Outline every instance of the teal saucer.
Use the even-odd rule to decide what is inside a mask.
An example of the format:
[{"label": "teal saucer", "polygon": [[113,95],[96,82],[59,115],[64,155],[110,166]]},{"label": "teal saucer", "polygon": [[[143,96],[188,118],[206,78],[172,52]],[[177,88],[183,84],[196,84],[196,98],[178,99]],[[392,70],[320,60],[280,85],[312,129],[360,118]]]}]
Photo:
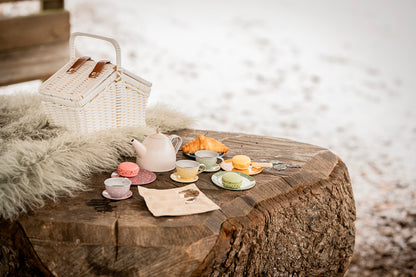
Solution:
[{"label": "teal saucer", "polygon": [[219,170],[221,168],[219,164],[216,164],[218,165],[211,168],[207,168],[206,170],[203,171],[206,172],[215,172]]}]

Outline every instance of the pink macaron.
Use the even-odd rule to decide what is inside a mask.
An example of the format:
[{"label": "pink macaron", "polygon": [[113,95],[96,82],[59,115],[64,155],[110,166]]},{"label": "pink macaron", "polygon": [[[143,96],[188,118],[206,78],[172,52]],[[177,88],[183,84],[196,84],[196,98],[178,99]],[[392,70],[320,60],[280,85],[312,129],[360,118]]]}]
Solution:
[{"label": "pink macaron", "polygon": [[120,176],[127,177],[133,177],[137,175],[140,169],[138,165],[136,163],[130,162],[121,162],[118,167],[117,172]]}]

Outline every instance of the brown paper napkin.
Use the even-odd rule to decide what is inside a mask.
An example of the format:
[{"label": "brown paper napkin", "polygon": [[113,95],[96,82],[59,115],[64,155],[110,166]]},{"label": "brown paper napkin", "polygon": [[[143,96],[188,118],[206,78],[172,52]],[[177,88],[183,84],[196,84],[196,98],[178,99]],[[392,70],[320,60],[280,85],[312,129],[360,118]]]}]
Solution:
[{"label": "brown paper napkin", "polygon": [[[183,187],[171,189],[150,189],[139,186],[138,187],[139,194],[144,198],[147,206],[151,213],[155,216],[178,216],[202,213],[219,209],[221,208],[213,202],[204,194],[203,194],[195,184],[191,184]],[[198,194],[195,201],[191,201],[194,194]],[[192,203],[185,203],[190,202]]]}]

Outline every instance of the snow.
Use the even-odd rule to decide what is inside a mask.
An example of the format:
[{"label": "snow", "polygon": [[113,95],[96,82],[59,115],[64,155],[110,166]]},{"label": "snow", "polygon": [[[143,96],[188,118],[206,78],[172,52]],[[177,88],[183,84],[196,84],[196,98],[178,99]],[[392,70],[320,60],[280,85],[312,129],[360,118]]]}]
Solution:
[{"label": "snow", "polygon": [[[98,34],[115,38],[121,46],[123,67],[152,82],[153,86],[149,104],[164,102],[178,108],[198,120],[198,128],[249,133],[288,138],[329,148],[345,162],[350,172],[357,208],[357,252],[378,242],[377,221],[380,217],[399,218],[407,211],[416,211],[416,196],[413,187],[416,180],[416,114],[415,110],[416,96],[416,69],[415,2],[411,0],[390,1],[386,0],[348,1],[308,0],[206,1],[196,0],[170,1],[166,0],[144,1],[66,0],[66,7],[71,13],[71,30]],[[114,58],[114,52],[109,45],[83,38],[76,41],[78,50],[97,58]],[[0,93],[38,88],[39,81],[0,88]]]}]

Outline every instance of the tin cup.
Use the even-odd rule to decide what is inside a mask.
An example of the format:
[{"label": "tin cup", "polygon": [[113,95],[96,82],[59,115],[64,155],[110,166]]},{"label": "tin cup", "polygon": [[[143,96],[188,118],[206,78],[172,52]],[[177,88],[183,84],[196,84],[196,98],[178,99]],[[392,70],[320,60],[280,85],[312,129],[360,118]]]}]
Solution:
[{"label": "tin cup", "polygon": [[107,192],[111,198],[121,198],[126,196],[130,190],[131,182],[128,178],[114,177],[112,178],[107,179],[104,181],[105,187]]},{"label": "tin cup", "polygon": [[206,170],[211,170],[217,167],[218,166],[217,161],[220,160],[220,162],[224,162],[223,158],[218,155],[220,154],[214,151],[206,150],[199,150],[201,151],[196,151],[195,154],[196,161],[205,165],[206,166]]},{"label": "tin cup", "polygon": [[176,162],[176,167],[177,173],[181,179],[191,179],[195,178],[198,174],[206,170],[206,166],[196,161],[186,160],[180,160]]}]

